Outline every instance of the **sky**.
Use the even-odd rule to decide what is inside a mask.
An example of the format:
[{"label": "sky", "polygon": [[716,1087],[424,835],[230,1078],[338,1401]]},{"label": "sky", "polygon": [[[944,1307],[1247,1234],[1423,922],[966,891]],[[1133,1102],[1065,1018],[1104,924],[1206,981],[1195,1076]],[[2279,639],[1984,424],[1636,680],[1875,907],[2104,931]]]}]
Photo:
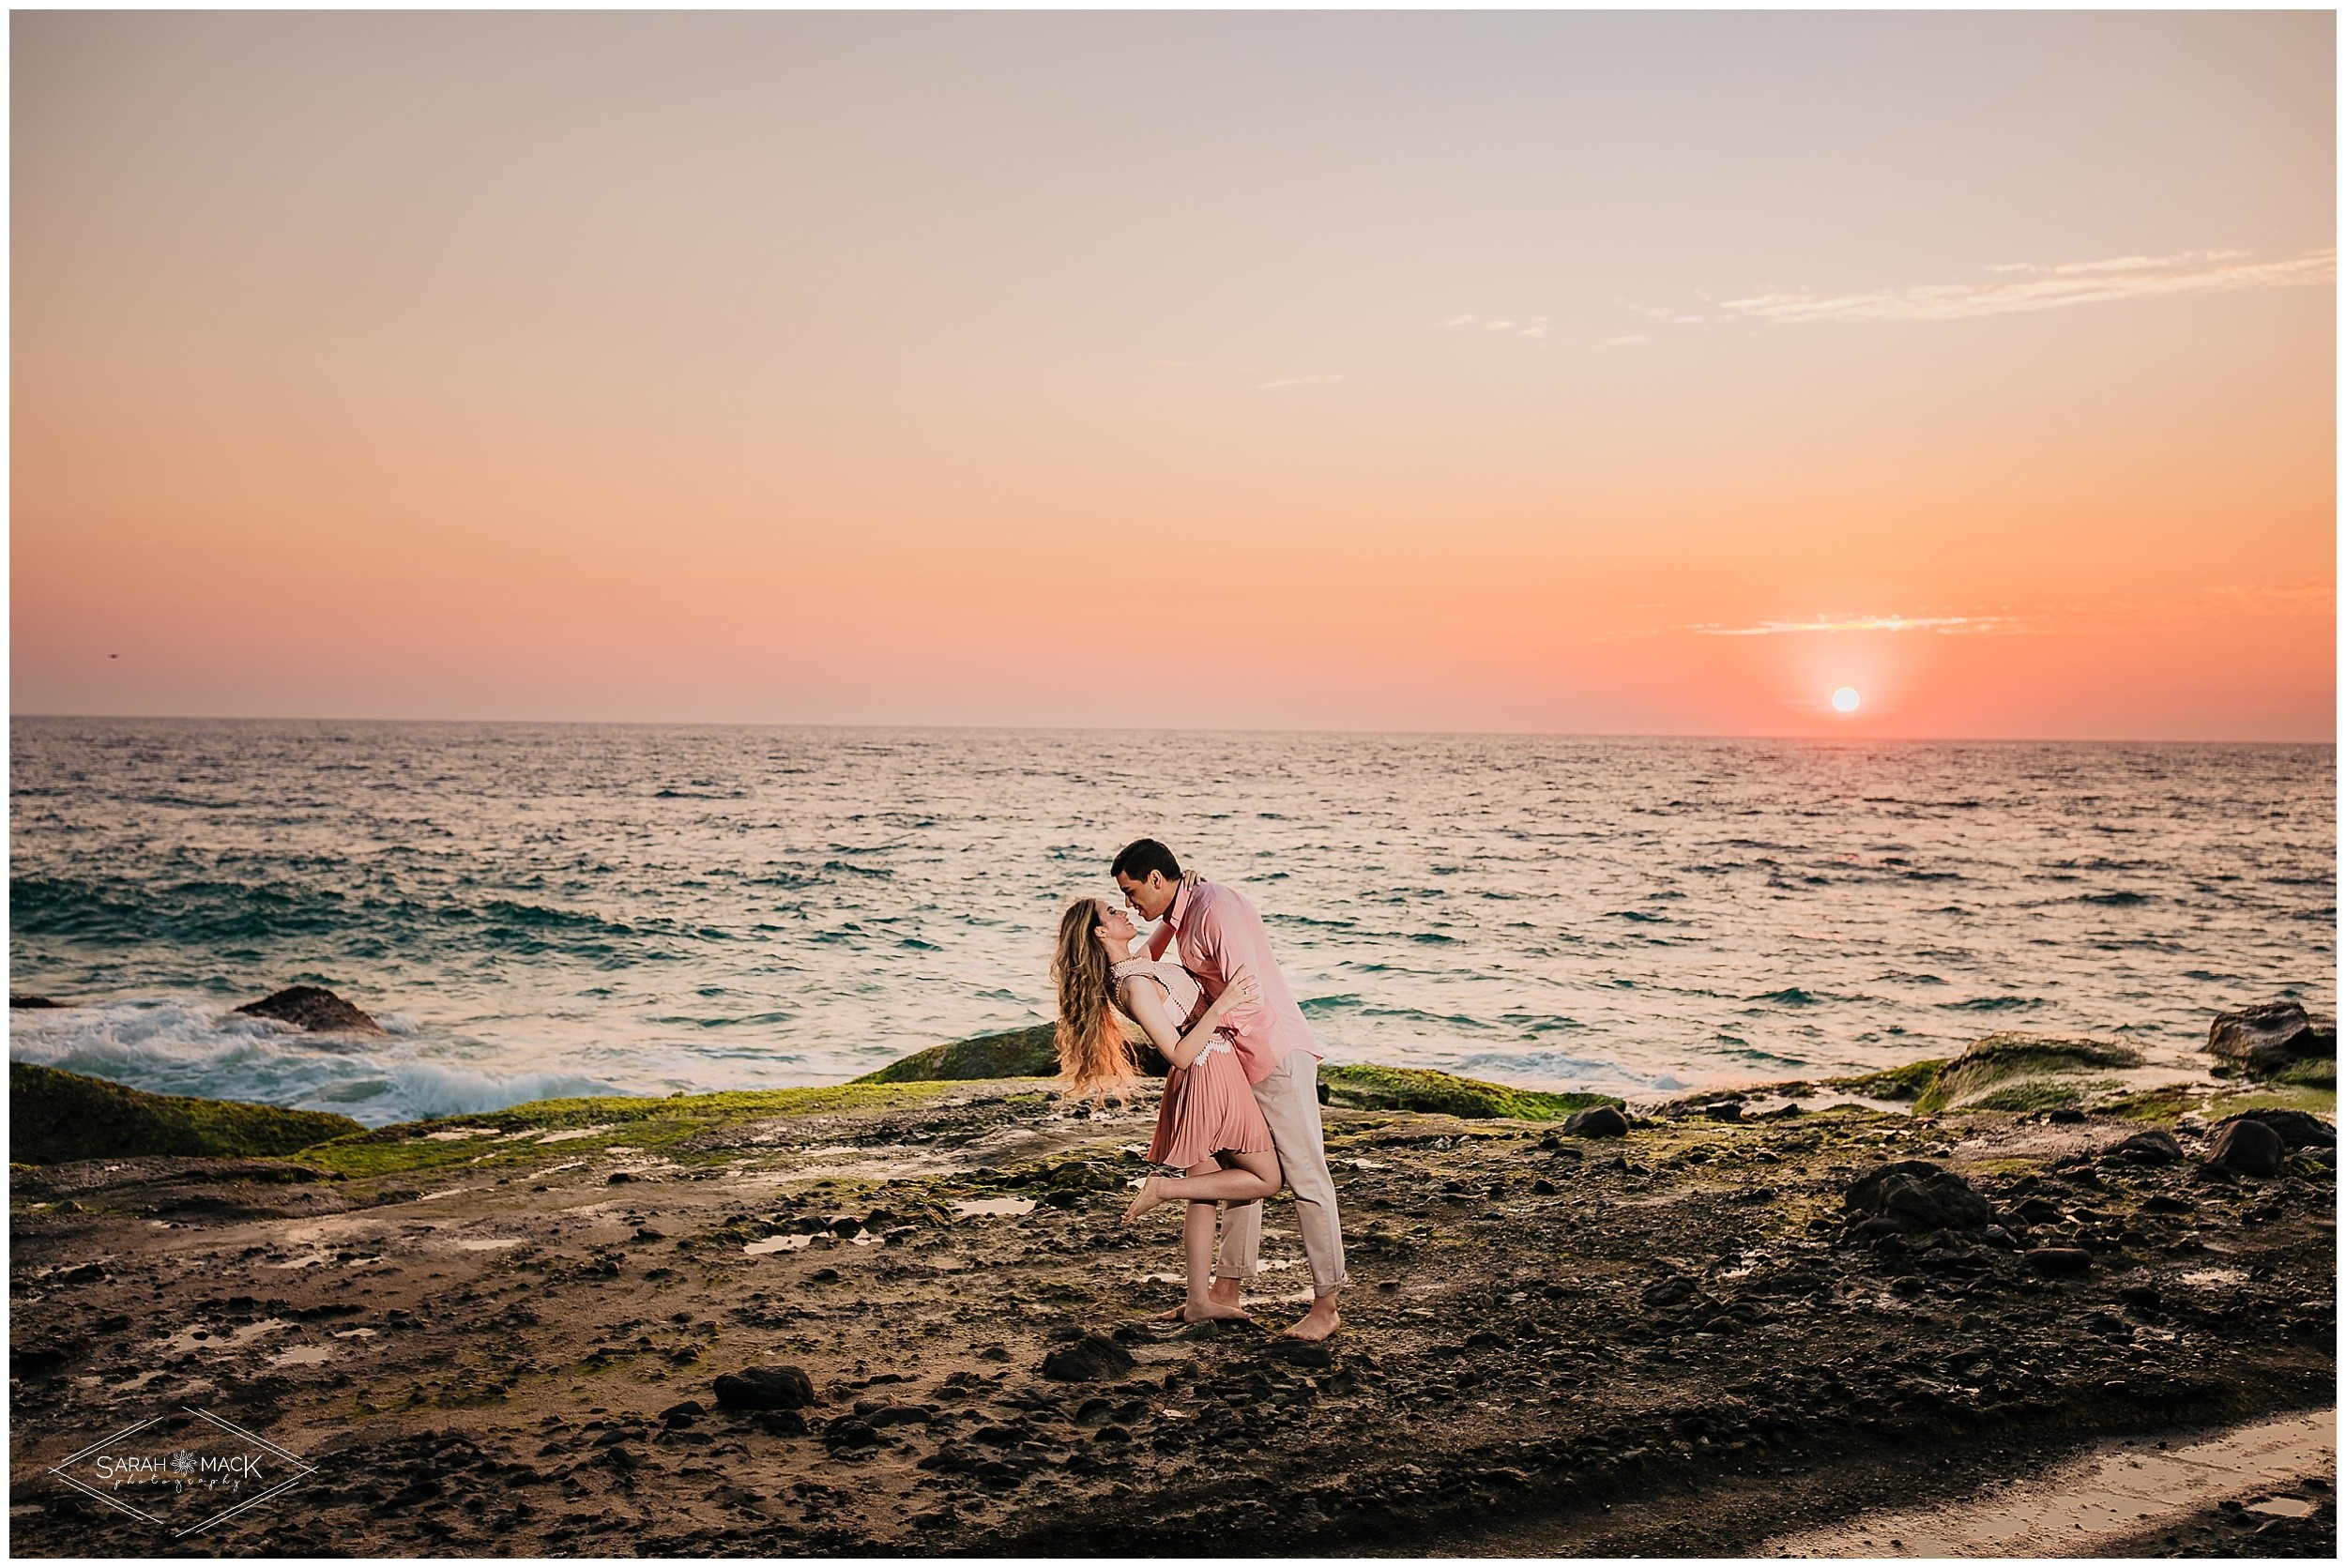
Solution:
[{"label": "sky", "polygon": [[1619,14],[14,13],[11,18],[10,701],[15,713],[2332,741],[2336,737],[2336,23],[2329,13]]}]

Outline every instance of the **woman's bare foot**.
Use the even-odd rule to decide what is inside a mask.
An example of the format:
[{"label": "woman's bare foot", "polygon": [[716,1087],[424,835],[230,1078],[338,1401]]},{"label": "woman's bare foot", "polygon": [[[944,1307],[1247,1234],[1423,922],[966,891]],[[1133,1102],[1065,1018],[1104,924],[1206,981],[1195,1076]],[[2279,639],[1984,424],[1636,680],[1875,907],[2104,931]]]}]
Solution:
[{"label": "woman's bare foot", "polygon": [[1169,1200],[1164,1190],[1164,1179],[1153,1174],[1145,1179],[1138,1195],[1124,1212],[1122,1224],[1131,1225],[1155,1208]]},{"label": "woman's bare foot", "polygon": [[[1210,1285],[1208,1294],[1209,1302],[1217,1306],[1239,1309],[1242,1298],[1242,1283],[1240,1279],[1216,1277]],[[1187,1302],[1158,1315],[1157,1320],[1174,1322],[1194,1320],[1187,1317]],[[1241,1309],[1238,1315],[1243,1317],[1252,1317]]]},{"label": "woman's bare foot", "polygon": [[1176,1314],[1181,1320],[1194,1323],[1211,1320],[1252,1321],[1252,1316],[1237,1305],[1224,1303],[1209,1298],[1202,1302],[1185,1302]]}]

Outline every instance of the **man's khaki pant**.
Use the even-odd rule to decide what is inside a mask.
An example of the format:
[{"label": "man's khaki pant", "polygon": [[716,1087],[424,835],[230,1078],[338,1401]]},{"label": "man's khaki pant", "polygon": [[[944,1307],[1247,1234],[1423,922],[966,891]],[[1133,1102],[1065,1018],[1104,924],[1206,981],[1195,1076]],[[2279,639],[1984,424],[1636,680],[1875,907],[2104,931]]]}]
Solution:
[{"label": "man's khaki pant", "polygon": [[[1334,1188],[1325,1156],[1318,1086],[1318,1060],[1310,1052],[1300,1049],[1290,1052],[1269,1076],[1252,1088],[1270,1127],[1286,1182],[1295,1201],[1298,1227],[1317,1296],[1345,1286],[1348,1279]],[[1258,1272],[1263,1204],[1257,1201],[1226,1206],[1215,1277],[1244,1280]]]}]

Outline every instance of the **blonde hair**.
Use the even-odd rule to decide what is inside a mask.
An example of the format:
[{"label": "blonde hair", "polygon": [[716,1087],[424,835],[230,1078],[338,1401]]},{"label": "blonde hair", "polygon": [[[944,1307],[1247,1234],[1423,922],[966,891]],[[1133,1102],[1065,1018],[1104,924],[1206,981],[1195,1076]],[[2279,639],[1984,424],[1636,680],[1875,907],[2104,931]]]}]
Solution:
[{"label": "blonde hair", "polygon": [[1052,967],[1059,1008],[1054,1039],[1063,1082],[1073,1095],[1089,1095],[1095,1104],[1130,1095],[1139,1074],[1120,1015],[1115,1007],[1111,960],[1096,935],[1100,927],[1099,901],[1086,897],[1070,906],[1061,919]]}]

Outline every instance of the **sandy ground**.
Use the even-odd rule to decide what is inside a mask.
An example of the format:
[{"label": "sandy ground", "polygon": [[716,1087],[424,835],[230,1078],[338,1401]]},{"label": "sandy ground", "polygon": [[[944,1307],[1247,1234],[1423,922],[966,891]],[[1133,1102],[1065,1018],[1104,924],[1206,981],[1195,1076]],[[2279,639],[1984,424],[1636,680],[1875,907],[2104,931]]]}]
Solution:
[{"label": "sandy ground", "polygon": [[[1964,1499],[2090,1458],[2096,1443],[2331,1408],[2335,1380],[2335,1181],[2328,1162],[2299,1155],[2275,1179],[2214,1178],[2193,1159],[2159,1167],[2097,1156],[2134,1124],[1839,1112],[1754,1121],[1664,1120],[1611,1141],[1564,1139],[1537,1125],[1336,1110],[1327,1119],[1354,1278],[1333,1347],[1299,1351],[1255,1329],[1183,1329],[1150,1317],[1178,1299],[1175,1214],[1118,1223],[1153,1111],[1080,1117],[1021,1084],[968,1085],[926,1107],[747,1121],[657,1155],[607,1134],[528,1141],[531,1164],[478,1175],[282,1182],[263,1162],[120,1161],[12,1172],[12,1536],[19,1554],[1512,1553],[1714,1555],[1853,1547],[1832,1528]],[[49,1470],[131,1423],[188,1408],[209,1412],[315,1469],[199,1534],[129,1516]],[[2110,1549],[2327,1555],[2336,1523],[2322,1488],[2262,1474],[2137,1531],[2096,1530]],[[1912,1157],[1963,1173],[2023,1246],[2083,1249],[2085,1272],[2045,1277],[2015,1250],[1965,1234],[1869,1237],[1849,1225],[1841,1195],[1861,1170]],[[1298,1314],[1308,1285],[1284,1204],[1273,1203],[1255,1305],[1274,1328]],[[818,1402],[780,1414],[719,1408],[717,1374],[785,1364],[806,1372]],[[1091,1333],[1131,1358],[1089,1381],[1045,1378],[1044,1358]],[[2307,1510],[2246,1513],[2288,1490]]]}]

